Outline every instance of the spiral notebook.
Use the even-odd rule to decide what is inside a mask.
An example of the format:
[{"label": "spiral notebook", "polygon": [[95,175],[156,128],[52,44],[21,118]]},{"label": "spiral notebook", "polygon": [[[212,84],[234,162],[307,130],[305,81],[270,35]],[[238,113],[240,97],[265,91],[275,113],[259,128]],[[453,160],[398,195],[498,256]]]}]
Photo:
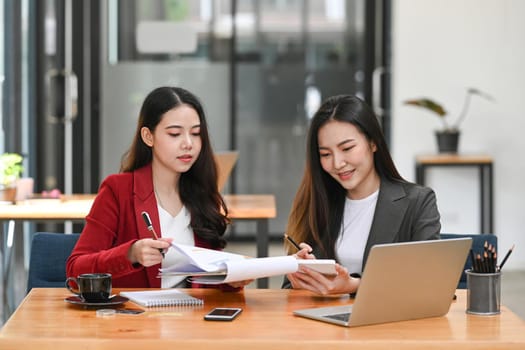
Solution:
[{"label": "spiral notebook", "polygon": [[147,307],[172,306],[182,306],[203,305],[203,299],[196,298],[181,291],[174,289],[166,289],[164,290],[131,291],[124,292],[120,292],[120,295],[128,298],[133,302],[142,306]]}]

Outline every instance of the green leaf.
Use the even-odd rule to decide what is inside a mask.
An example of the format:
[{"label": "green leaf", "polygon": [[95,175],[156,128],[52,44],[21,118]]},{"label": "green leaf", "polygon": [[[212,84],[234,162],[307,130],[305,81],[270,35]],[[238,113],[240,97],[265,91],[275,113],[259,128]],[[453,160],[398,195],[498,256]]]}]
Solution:
[{"label": "green leaf", "polygon": [[416,106],[427,109],[432,112],[436,113],[437,114],[441,117],[445,116],[447,113],[443,107],[438,103],[430,99],[426,98],[422,98],[418,99],[408,100],[404,102],[405,104],[410,105]]},{"label": "green leaf", "polygon": [[14,153],[5,153],[0,156],[0,184],[5,186],[10,184],[17,180],[21,175],[23,171],[22,163],[23,159],[21,155]]}]

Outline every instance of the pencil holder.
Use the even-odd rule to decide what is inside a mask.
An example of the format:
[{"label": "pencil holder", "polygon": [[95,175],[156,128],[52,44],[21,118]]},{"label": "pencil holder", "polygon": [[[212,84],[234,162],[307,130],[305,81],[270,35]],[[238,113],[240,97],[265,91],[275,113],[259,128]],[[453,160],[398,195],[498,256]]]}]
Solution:
[{"label": "pencil holder", "polygon": [[465,271],[467,278],[467,308],[466,312],[470,314],[481,315],[495,315],[500,313],[501,277],[501,272],[491,273],[476,273],[469,270]]}]

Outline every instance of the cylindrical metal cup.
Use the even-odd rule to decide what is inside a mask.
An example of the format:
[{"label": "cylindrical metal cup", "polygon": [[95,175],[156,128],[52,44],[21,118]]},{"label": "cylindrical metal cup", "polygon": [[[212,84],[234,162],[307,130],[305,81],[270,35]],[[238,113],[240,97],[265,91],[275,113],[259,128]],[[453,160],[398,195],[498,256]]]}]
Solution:
[{"label": "cylindrical metal cup", "polygon": [[500,313],[501,291],[501,272],[491,273],[476,273],[469,270],[465,271],[467,278],[467,307],[466,312],[470,314],[481,315],[494,315]]}]

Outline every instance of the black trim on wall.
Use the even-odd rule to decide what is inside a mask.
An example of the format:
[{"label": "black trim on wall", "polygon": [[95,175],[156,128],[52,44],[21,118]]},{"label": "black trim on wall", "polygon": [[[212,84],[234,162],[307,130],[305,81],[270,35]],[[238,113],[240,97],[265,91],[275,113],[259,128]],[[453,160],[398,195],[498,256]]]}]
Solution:
[{"label": "black trim on wall", "polygon": [[29,71],[28,75],[29,81],[29,124],[35,127],[30,127],[34,136],[30,137],[29,152],[35,156],[31,157],[34,171],[31,175],[34,179],[34,188],[35,192],[41,191],[44,186],[43,181],[43,177],[39,176],[44,168],[46,161],[45,149],[41,147],[43,138],[43,133],[46,113],[45,110],[46,106],[45,99],[41,92],[46,90],[44,77],[46,69],[46,64],[40,53],[44,52],[45,41],[44,32],[45,18],[43,14],[45,13],[45,1],[33,0],[30,3],[29,20],[30,18],[29,31],[29,46],[28,50],[29,66]]},{"label": "black trim on wall", "polygon": [[[391,0],[368,0],[365,5],[365,77],[371,77],[364,80],[364,97],[366,102],[371,106],[379,104],[383,111],[383,115],[379,116],[386,142],[390,147],[391,141],[391,116],[390,87],[391,81],[390,77],[391,61]],[[384,72],[381,76],[381,80],[380,101],[374,101],[373,86],[373,78],[374,70],[379,67],[383,68]]]},{"label": "black trim on wall", "polygon": [[[73,27],[72,40],[73,70],[77,76],[78,82],[78,112],[77,117],[73,124],[74,141],[73,148],[73,193],[96,193],[99,187],[100,157],[100,77],[101,58],[100,39],[101,34],[100,11],[102,5],[100,0],[93,0],[88,2],[73,2]],[[85,134],[88,127],[89,135]],[[83,97],[89,95],[88,100]]]},{"label": "black trim on wall", "polygon": [[[73,2],[72,15],[72,45],[72,68],[78,78],[78,114],[73,123],[73,193],[96,193],[99,185],[99,164],[100,160],[99,151],[99,125],[100,109],[99,105],[100,59],[100,48],[98,44],[100,40],[100,1],[91,1],[87,2]],[[86,127],[90,135],[85,135]],[[88,94],[88,99],[84,98]]]},{"label": "black trim on wall", "polygon": [[91,42],[89,46],[90,60],[90,66],[91,76],[88,78],[91,79],[90,88],[91,104],[90,108],[91,114],[85,118],[90,118],[91,123],[90,156],[90,168],[91,176],[89,188],[84,192],[89,193],[97,193],[100,183],[100,165],[101,161],[100,156],[100,116],[101,112],[100,103],[100,89],[101,65],[104,59],[101,55],[101,48],[99,44],[101,41],[101,22],[100,17],[102,2],[98,0],[96,1],[90,1],[91,10],[90,27],[90,36]]},{"label": "black trim on wall", "polygon": [[8,152],[14,152],[21,153],[22,149],[22,63],[21,59],[22,55],[21,2],[17,1],[4,1],[5,39],[5,48],[9,48],[4,51],[5,74],[2,105],[4,118],[3,119],[3,127],[5,134],[5,150]]},{"label": "black trim on wall", "polygon": [[382,105],[384,112],[382,123],[383,127],[383,131],[387,145],[391,146],[392,123],[391,112],[391,61],[392,53],[391,49],[392,39],[392,23],[391,19],[392,13],[392,4],[391,0],[383,0],[382,23],[382,38],[381,42],[382,46],[382,66],[385,67],[385,73],[383,77],[381,93]]},{"label": "black trim on wall", "polygon": [[376,0],[365,1],[365,28],[364,53],[364,76],[367,77],[364,81],[364,100],[371,106],[373,105],[372,78],[376,63],[376,52],[375,48],[376,30]]},{"label": "black trim on wall", "polygon": [[136,35],[135,23],[137,23],[136,16],[135,2],[124,3],[121,1],[119,1],[118,6],[118,19],[119,33],[123,33],[120,35],[125,35],[132,40],[118,40],[118,61],[122,60],[123,58],[127,60],[131,59],[135,59],[138,55],[136,48],[134,44],[135,43],[134,39]]},{"label": "black trim on wall", "polygon": [[[83,12],[84,1],[72,1],[72,32],[71,36],[72,42],[72,70],[77,77],[78,83],[78,98],[77,115],[72,124],[73,139],[72,150],[73,155],[72,160],[73,171],[72,182],[72,189],[73,193],[84,193],[83,179],[85,175],[84,158],[83,153],[86,146],[89,148],[89,140],[84,140],[84,121],[85,115],[83,115],[85,102],[83,98],[84,82],[86,78],[90,80],[90,76],[86,77],[84,73],[84,61],[86,58],[84,52],[86,45],[91,46],[90,43],[86,43],[83,36],[86,22],[90,23],[90,12]],[[87,58],[89,61],[89,54]]]},{"label": "black trim on wall", "polygon": [[[237,0],[231,0],[231,7],[232,29],[232,35],[230,43],[230,61],[229,59],[230,66],[230,111],[230,147],[233,151],[237,149],[237,93],[236,95],[237,87],[237,55],[236,51],[237,45],[237,31],[236,24],[237,4]],[[231,193],[236,193],[236,173],[235,168],[232,171],[229,182]],[[211,40],[213,43],[215,40]]]}]

